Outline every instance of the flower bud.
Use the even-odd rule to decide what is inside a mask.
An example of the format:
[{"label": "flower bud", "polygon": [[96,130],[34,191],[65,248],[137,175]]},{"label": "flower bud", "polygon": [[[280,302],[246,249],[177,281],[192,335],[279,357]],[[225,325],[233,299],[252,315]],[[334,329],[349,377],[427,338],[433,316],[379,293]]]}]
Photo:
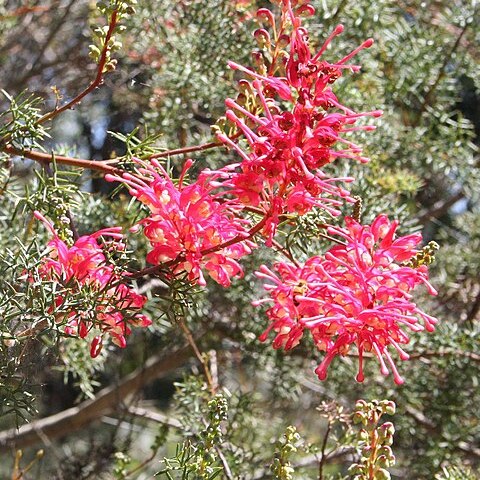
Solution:
[{"label": "flower bud", "polygon": [[369,437],[369,434],[367,430],[363,429],[361,429],[358,434],[358,439],[361,441],[368,441]]},{"label": "flower bud", "polygon": [[257,12],[257,19],[260,23],[265,24],[267,24],[273,27],[275,24],[275,22],[273,14],[269,9],[265,8],[260,8]]},{"label": "flower bud", "polygon": [[356,424],[360,423],[364,424],[366,423],[366,419],[364,414],[361,412],[355,412],[353,415],[353,422]]},{"label": "flower bud", "polygon": [[251,55],[252,55],[252,59],[256,66],[263,66],[265,65],[264,60],[264,58],[261,52],[259,51],[253,51]]},{"label": "flower bud", "polygon": [[360,475],[365,472],[364,471],[365,469],[363,465],[354,463],[348,469],[348,473],[353,475],[354,474],[359,474],[359,478],[364,478]]},{"label": "flower bud", "polygon": [[315,9],[312,5],[306,4],[299,7],[296,12],[297,15],[306,17],[313,16],[315,13]]},{"label": "flower bud", "polygon": [[386,422],[380,426],[378,430],[378,432],[381,438],[385,438],[391,436],[393,436],[395,432],[395,428],[392,422]]},{"label": "flower bud", "polygon": [[386,413],[390,415],[394,415],[396,410],[396,406],[394,402],[392,401],[388,401],[385,406],[385,413]]},{"label": "flower bud", "polygon": [[355,409],[358,410],[364,410],[367,406],[367,402],[361,399],[359,401],[358,399],[355,405]]},{"label": "flower bud", "polygon": [[281,34],[283,35],[280,35],[277,41],[277,46],[281,48],[285,48],[289,45],[290,41],[290,36],[285,34]]},{"label": "flower bud", "polygon": [[254,31],[254,36],[257,42],[259,47],[262,48],[266,46],[270,46],[271,42],[271,39],[269,34],[267,30],[263,29],[258,29]]},{"label": "flower bud", "polygon": [[391,476],[389,472],[386,470],[382,468],[378,470],[377,471],[375,475],[375,480],[391,480]]}]

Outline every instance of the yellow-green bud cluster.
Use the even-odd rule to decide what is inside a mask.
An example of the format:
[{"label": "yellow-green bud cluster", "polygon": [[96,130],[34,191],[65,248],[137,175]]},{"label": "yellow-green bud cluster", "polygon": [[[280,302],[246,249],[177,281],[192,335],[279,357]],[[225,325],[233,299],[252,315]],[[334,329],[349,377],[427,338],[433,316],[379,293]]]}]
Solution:
[{"label": "yellow-green bud cluster", "polygon": [[354,480],[389,480],[391,477],[387,469],[395,464],[395,457],[391,448],[393,441],[393,437],[395,430],[394,426],[390,421],[379,425],[379,421],[384,414],[393,415],[396,407],[394,402],[386,400],[379,401],[375,400],[369,403],[359,399],[356,404],[353,419],[354,423],[363,425],[357,436],[358,445],[360,450],[360,457],[359,461],[350,467],[349,472],[352,475]]},{"label": "yellow-green bud cluster", "polygon": [[293,476],[294,470],[289,460],[290,455],[298,451],[298,445],[301,440],[301,438],[294,426],[288,426],[282,440],[279,446],[279,450],[276,452],[275,457],[270,468],[273,474],[273,478],[277,480],[293,480]]},{"label": "yellow-green bud cluster", "polygon": [[422,265],[430,265],[435,259],[434,254],[439,250],[439,246],[435,241],[431,241],[424,247],[413,257],[409,261],[405,263],[405,265],[413,268],[417,268]]}]

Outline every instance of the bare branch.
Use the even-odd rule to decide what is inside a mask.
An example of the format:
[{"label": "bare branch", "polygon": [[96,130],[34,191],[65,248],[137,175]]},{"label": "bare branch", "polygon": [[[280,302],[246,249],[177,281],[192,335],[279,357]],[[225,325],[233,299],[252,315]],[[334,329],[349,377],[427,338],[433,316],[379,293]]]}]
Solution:
[{"label": "bare branch", "polygon": [[48,417],[40,419],[16,429],[0,432],[0,452],[5,452],[12,448],[24,448],[42,442],[45,437],[51,441],[75,432],[116,409],[128,395],[138,391],[141,387],[181,366],[193,356],[190,346],[184,346],[173,351],[166,352],[161,355],[154,356],[147,360],[144,367],[138,369],[127,376],[117,385],[107,387],[100,391],[94,399],[90,399],[78,405]]},{"label": "bare branch", "polygon": [[1,148],[4,152],[11,155],[15,155],[37,161],[43,164],[50,163],[54,161],[59,164],[79,167],[92,170],[96,170],[108,174],[121,175],[124,171],[109,164],[111,162],[100,160],[91,160],[68,157],[64,156],[33,151],[24,150],[16,148],[10,145],[7,145]]}]

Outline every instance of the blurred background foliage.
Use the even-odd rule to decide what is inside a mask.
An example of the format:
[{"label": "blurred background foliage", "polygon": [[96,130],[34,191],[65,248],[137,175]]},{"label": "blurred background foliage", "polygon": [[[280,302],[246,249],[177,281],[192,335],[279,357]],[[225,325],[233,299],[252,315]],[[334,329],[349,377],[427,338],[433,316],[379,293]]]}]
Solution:
[{"label": "blurred background foliage", "polygon": [[[267,319],[249,303],[263,293],[252,273],[258,264],[272,260],[272,252],[261,249],[244,261],[246,277],[227,290],[212,284],[200,292],[180,281],[171,286],[153,278],[138,283],[140,290],[151,298],[147,309],[155,324],[148,332],[136,332],[125,350],[107,350],[96,360],[89,359],[87,345],[60,336],[50,312],[52,285],[25,282],[25,271],[37,264],[48,239],[43,227],[33,221],[32,211],[39,208],[55,221],[68,211],[81,235],[108,225],[130,226],[139,212],[122,189],[115,191],[95,173],[38,164],[2,152],[0,159],[0,427],[4,429],[66,410],[85,398],[94,398],[102,387],[114,387],[154,355],[170,355],[184,340],[174,318],[183,318],[203,350],[223,393],[213,398],[203,382],[202,371],[193,357],[126,398],[118,398],[115,407],[77,432],[42,441],[18,457],[13,447],[3,448],[0,476],[16,478],[97,479],[149,478],[159,471],[159,478],[348,478],[347,468],[358,458],[359,445],[350,421],[356,399],[390,399],[396,402],[393,479],[477,479],[480,462],[479,376],[480,284],[479,137],[480,133],[479,8],[477,0],[315,0],[316,16],[307,20],[312,48],[319,46],[339,22],[346,28],[324,55],[330,61],[338,60],[370,36],[376,45],[358,55],[361,72],[339,80],[335,92],[342,103],[357,111],[383,109],[385,115],[376,121],[377,131],[354,135],[372,161],[364,166],[341,160],[327,167],[331,173],[354,175],[353,193],[362,197],[366,222],[381,212],[402,219],[403,234],[422,229],[426,242],[434,238],[441,246],[432,269],[432,282],[440,291],[436,299],[421,298],[424,309],[441,319],[433,335],[417,334],[408,350],[414,358],[399,365],[407,383],[400,388],[379,374],[373,364],[364,384],[354,383],[355,358],[336,359],[328,380],[321,384],[312,372],[316,360],[306,346],[287,355],[257,341]],[[144,0],[135,5],[135,12],[124,19],[117,67],[80,105],[39,128],[34,120],[56,105],[72,98],[95,77],[95,65],[88,57],[92,26],[104,25],[95,3],[87,0],[1,1],[0,6],[0,112],[0,150],[7,135],[23,147],[92,159],[105,159],[134,152],[140,154],[208,142],[212,140],[211,126],[224,114],[224,99],[235,94],[237,76],[225,66],[228,59],[248,65],[254,44],[255,8],[271,5],[267,1],[201,0]],[[329,246],[314,233],[319,217],[302,218],[301,228],[284,227],[284,239],[300,260]],[[198,168],[223,166],[235,157],[221,148],[194,154]],[[135,254],[130,268],[140,268],[147,248],[141,236],[130,235],[129,247]],[[10,340],[21,330],[45,321],[45,328],[21,342]],[[180,171],[184,158],[172,157],[169,167]]]}]

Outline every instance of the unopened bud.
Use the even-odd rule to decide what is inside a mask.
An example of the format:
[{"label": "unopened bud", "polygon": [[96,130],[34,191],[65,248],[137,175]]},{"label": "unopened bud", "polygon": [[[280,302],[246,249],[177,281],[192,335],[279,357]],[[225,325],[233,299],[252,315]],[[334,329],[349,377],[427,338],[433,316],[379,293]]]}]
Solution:
[{"label": "unopened bud", "polygon": [[297,15],[306,17],[313,16],[315,13],[315,9],[312,5],[306,4],[298,8],[296,12]]},{"label": "unopened bud", "polygon": [[364,410],[367,406],[367,402],[361,399],[359,401],[358,399],[355,405],[355,409],[358,410]]},{"label": "unopened bud", "polygon": [[394,415],[396,410],[396,406],[394,402],[392,401],[387,401],[384,407],[386,413],[390,415]]},{"label": "unopened bud", "polygon": [[269,9],[265,8],[260,8],[257,12],[257,19],[260,23],[267,24],[273,27],[275,24],[275,22],[273,14]]},{"label": "unopened bud", "polygon": [[378,470],[377,471],[375,475],[375,480],[391,480],[391,476],[389,472],[386,470],[382,468]]},{"label": "unopened bud", "polygon": [[286,35],[287,34],[283,34],[281,35],[280,35],[277,41],[277,46],[280,48],[285,48],[289,45],[290,41],[290,36]]},{"label": "unopened bud", "polygon": [[260,48],[262,48],[271,44],[271,39],[269,33],[264,29],[258,29],[254,31],[254,36]]},{"label": "unopened bud", "polygon": [[380,426],[378,430],[378,432],[381,438],[384,438],[388,436],[392,436],[395,432],[395,428],[392,422],[386,422]]}]

